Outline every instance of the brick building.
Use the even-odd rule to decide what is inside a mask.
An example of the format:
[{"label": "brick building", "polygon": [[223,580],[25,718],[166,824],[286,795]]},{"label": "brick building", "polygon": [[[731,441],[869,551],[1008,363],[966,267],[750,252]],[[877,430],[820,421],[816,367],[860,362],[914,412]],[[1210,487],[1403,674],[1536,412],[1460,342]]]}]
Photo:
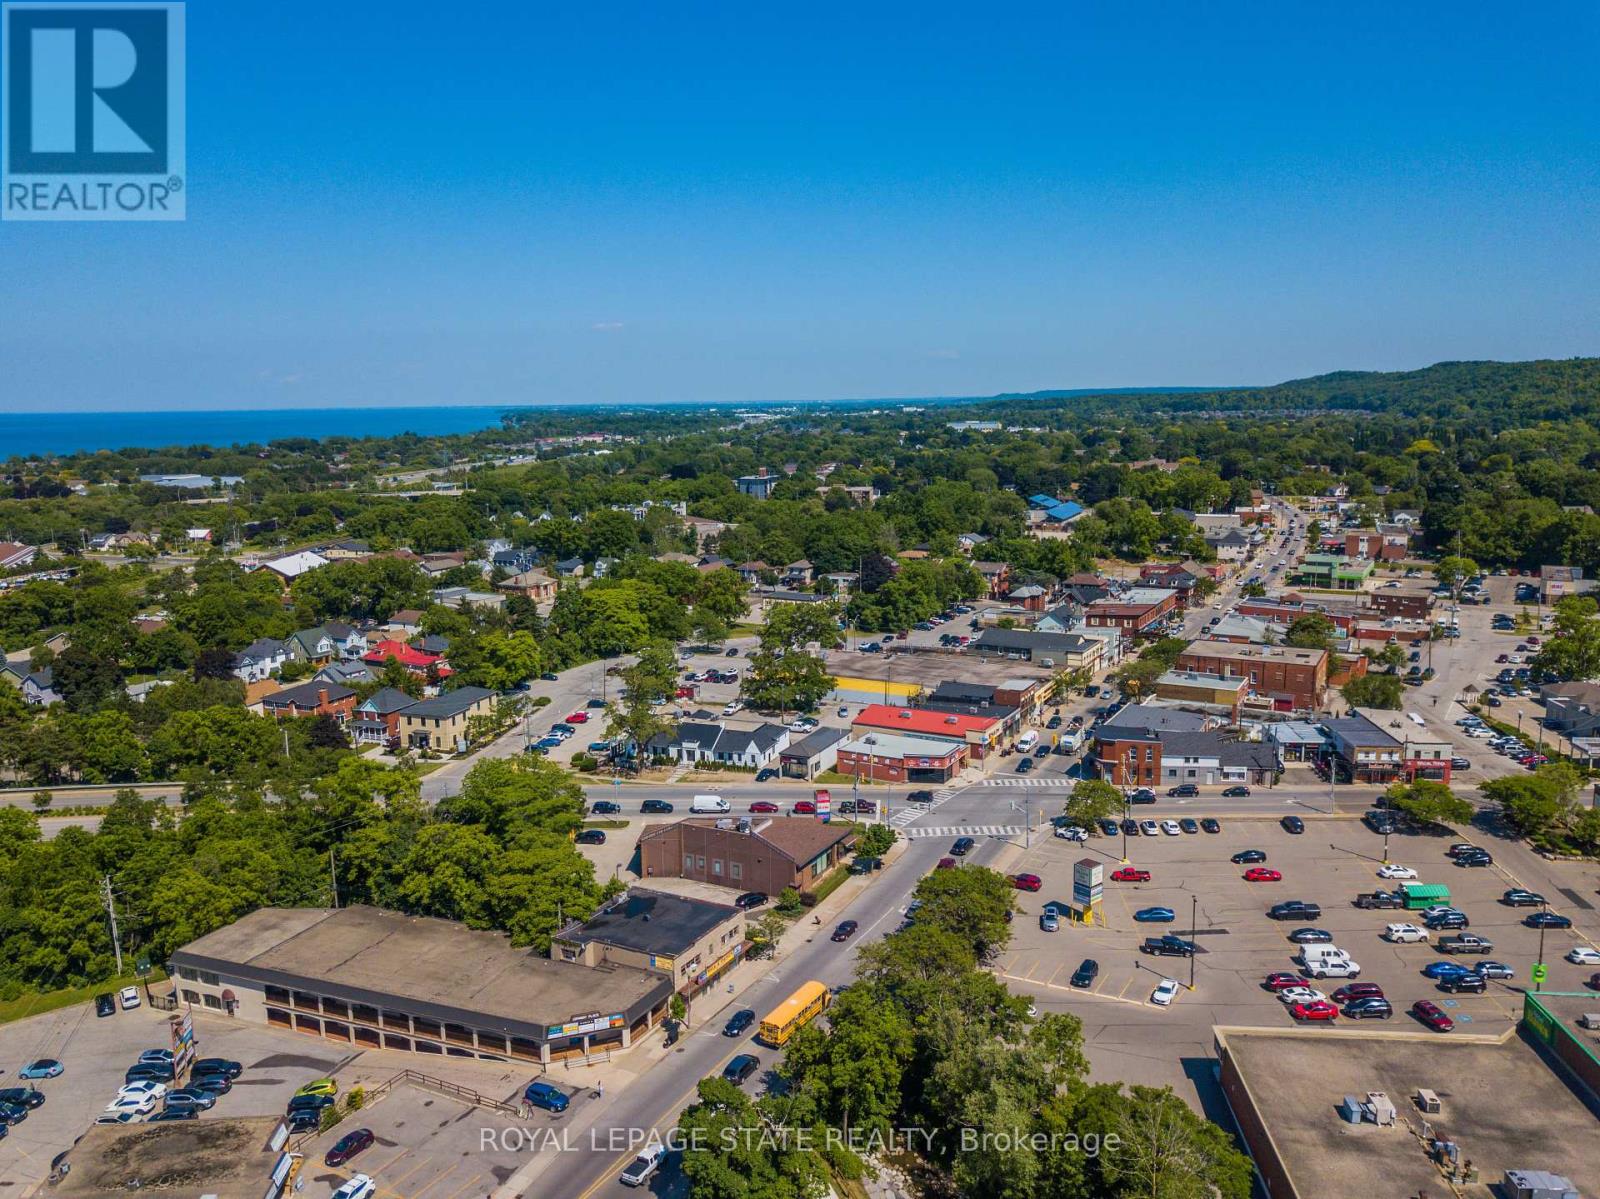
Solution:
[{"label": "brick building", "polygon": [[1084,623],[1089,627],[1118,628],[1130,636],[1143,633],[1162,621],[1178,607],[1178,591],[1167,587],[1135,587],[1118,596],[1102,598],[1087,605],[1083,612]]},{"label": "brick building", "polygon": [[1275,645],[1270,646],[1199,640],[1190,644],[1178,658],[1175,668],[1196,673],[1247,678],[1251,695],[1272,701],[1274,708],[1280,710],[1312,710],[1321,707],[1328,684],[1328,653],[1324,650]]},{"label": "brick building", "polygon": [[693,818],[647,828],[639,838],[640,868],[646,878],[679,878],[728,887],[738,891],[758,891],[777,896],[788,886],[807,893],[842,860],[856,840],[849,824],[790,817]]}]

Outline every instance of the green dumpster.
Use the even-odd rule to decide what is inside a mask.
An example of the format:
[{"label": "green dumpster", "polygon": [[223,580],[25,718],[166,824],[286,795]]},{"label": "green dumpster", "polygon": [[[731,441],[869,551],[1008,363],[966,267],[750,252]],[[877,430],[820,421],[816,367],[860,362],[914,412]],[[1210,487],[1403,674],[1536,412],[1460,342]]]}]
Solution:
[{"label": "green dumpster", "polygon": [[1406,910],[1418,910],[1437,905],[1450,904],[1450,894],[1447,886],[1440,884],[1402,883],[1399,889],[1404,897]]}]

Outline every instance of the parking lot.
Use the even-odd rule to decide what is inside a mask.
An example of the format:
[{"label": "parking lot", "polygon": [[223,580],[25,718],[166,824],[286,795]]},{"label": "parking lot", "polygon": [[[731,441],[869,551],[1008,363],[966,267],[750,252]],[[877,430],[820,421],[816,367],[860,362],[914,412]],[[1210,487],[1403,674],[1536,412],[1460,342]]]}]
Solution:
[{"label": "parking lot", "polygon": [[[1390,838],[1390,858],[1416,868],[1422,882],[1443,883],[1471,920],[1470,930],[1494,942],[1489,958],[1512,966],[1514,979],[1490,982],[1484,995],[1448,995],[1419,971],[1442,955],[1430,944],[1391,945],[1379,936],[1388,923],[1418,922],[1418,913],[1355,909],[1355,895],[1400,884],[1376,878],[1384,840],[1354,818],[1308,816],[1304,835],[1289,835],[1275,819],[1222,818],[1222,833],[1128,838],[1129,861],[1153,874],[1148,883],[1112,883],[1110,871],[1120,864],[1122,841],[1095,836],[1085,847],[1052,838],[1035,845],[1012,869],[1038,874],[1045,884],[1037,894],[1017,893],[1018,914],[1011,946],[996,966],[1013,989],[1034,997],[1041,1007],[1073,1010],[1092,1023],[1151,1020],[1201,1029],[1217,1024],[1288,1026],[1292,1018],[1261,982],[1268,973],[1297,970],[1288,933],[1307,924],[1327,929],[1361,966],[1360,981],[1378,983],[1396,1010],[1387,1028],[1420,1028],[1404,1013],[1416,999],[1432,999],[1473,1032],[1500,1033],[1519,1017],[1521,990],[1537,955],[1539,933],[1521,924],[1528,911],[1499,903],[1503,890],[1518,884],[1502,867],[1457,868],[1444,854],[1453,836],[1397,835]],[[1590,902],[1575,892],[1549,895],[1553,910],[1574,917],[1577,929],[1547,931],[1548,990],[1581,990],[1595,968],[1568,964],[1560,956],[1600,932]],[[1071,863],[1088,856],[1105,863],[1104,924],[1087,929],[1063,920],[1059,933],[1041,932],[1037,918],[1046,902],[1071,899]],[[1164,975],[1189,982],[1189,959],[1141,955],[1137,946],[1146,937],[1171,932],[1187,938],[1191,917],[1200,953],[1193,959],[1195,991],[1182,991],[1170,1011],[1149,1005],[1149,993]],[[1245,848],[1263,849],[1282,882],[1248,884],[1229,856]],[[1264,913],[1273,904],[1290,898],[1317,902],[1324,912],[1318,921],[1274,921]],[[1084,957],[1099,961],[1100,975],[1088,993],[1071,988],[1067,980]],[[1173,909],[1175,920],[1170,924],[1136,923],[1134,911],[1155,905]],[[1107,1005],[1142,1009],[1107,1016]],[[1343,982],[1329,978],[1317,988],[1329,992]]]}]

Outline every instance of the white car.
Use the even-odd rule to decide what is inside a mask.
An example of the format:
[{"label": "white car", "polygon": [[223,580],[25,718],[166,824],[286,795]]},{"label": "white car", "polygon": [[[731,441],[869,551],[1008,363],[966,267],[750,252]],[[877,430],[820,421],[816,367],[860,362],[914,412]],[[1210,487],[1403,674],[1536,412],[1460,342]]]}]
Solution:
[{"label": "white car", "polygon": [[725,706],[721,713],[725,716],[732,716],[743,710],[744,704],[738,700],[734,700]]},{"label": "white car", "polygon": [[1150,998],[1151,1003],[1160,1006],[1170,1006],[1182,986],[1178,981],[1168,978],[1161,980],[1152,992]]},{"label": "white car", "polygon": [[1089,836],[1088,831],[1078,826],[1056,827],[1054,833],[1055,837],[1077,843],[1087,842]]},{"label": "white car", "polygon": [[1141,835],[1148,836],[1160,836],[1160,828],[1158,824],[1155,820],[1142,820],[1139,825]]},{"label": "white car", "polygon": [[789,726],[790,732],[803,733],[808,733],[814,730],[818,727],[816,721],[809,718],[802,717],[792,722]]},{"label": "white car", "polygon": [[153,1099],[163,1098],[168,1089],[167,1084],[152,1080],[143,1080],[124,1084],[117,1093],[117,1099],[149,1097]]},{"label": "white car", "polygon": [[1477,739],[1489,739],[1495,736],[1494,732],[1488,728],[1478,727],[1465,729],[1465,735],[1470,738]]},{"label": "white car", "polygon": [[1330,958],[1332,957],[1308,963],[1307,970],[1313,978],[1358,978],[1361,970],[1359,964],[1346,957]]},{"label": "white car", "polygon": [[1326,996],[1317,989],[1303,986],[1296,986],[1287,988],[1276,993],[1278,997],[1285,1006],[1303,1003],[1309,1003],[1325,1000]]},{"label": "white car", "polygon": [[1565,956],[1566,960],[1571,963],[1581,965],[1600,965],[1600,951],[1586,946],[1579,946],[1569,950]]},{"label": "white car", "polygon": [[1414,880],[1418,878],[1417,870],[1406,866],[1392,863],[1381,866],[1377,873],[1377,877],[1385,879],[1398,880]]},{"label": "white car", "polygon": [[332,1199],[368,1199],[375,1193],[375,1182],[370,1176],[358,1173],[354,1175],[336,1190],[332,1194]]},{"label": "white car", "polygon": [[1396,944],[1415,943],[1424,943],[1428,941],[1429,937],[1428,931],[1413,923],[1397,923],[1387,925],[1383,935],[1384,939]]},{"label": "white car", "polygon": [[1164,834],[1177,836],[1181,834],[1181,829],[1177,822],[1173,820],[1165,820],[1161,822],[1161,829]]},{"label": "white car", "polygon": [[137,987],[129,986],[121,989],[119,996],[122,1009],[129,1010],[141,1006],[141,1000]]},{"label": "white car", "polygon": [[150,1114],[156,1107],[158,1100],[153,1096],[130,1096],[119,1096],[105,1108],[106,1114],[141,1116]]}]

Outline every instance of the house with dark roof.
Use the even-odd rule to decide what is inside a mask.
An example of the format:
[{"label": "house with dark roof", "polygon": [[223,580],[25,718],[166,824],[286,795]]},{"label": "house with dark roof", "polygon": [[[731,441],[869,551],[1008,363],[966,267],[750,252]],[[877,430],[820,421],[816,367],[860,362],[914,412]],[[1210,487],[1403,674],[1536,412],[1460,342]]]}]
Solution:
[{"label": "house with dark roof", "polygon": [[23,700],[31,706],[48,707],[62,701],[61,697],[54,684],[52,667],[47,666],[41,669],[24,674],[20,682],[20,688]]},{"label": "house with dark roof", "polygon": [[731,729],[720,724],[684,721],[670,734],[659,734],[648,742],[647,750],[652,756],[671,759],[680,763],[714,762],[756,769],[766,768],[789,744],[789,731],[782,726],[764,723],[753,729]]},{"label": "house with dark roof", "polygon": [[586,921],[570,924],[552,939],[551,959],[595,967],[618,965],[658,973],[672,979],[675,990],[688,998],[707,987],[742,958],[747,941],[745,911],[736,906],[636,886],[606,904]]},{"label": "house with dark roof", "polygon": [[838,746],[848,738],[847,730],[831,727],[824,727],[793,741],[779,753],[779,769],[785,777],[811,780],[821,773],[835,768],[838,760]]},{"label": "house with dark roof", "polygon": [[1099,661],[1103,646],[1100,641],[1069,633],[1038,632],[1033,630],[988,628],[983,630],[968,648],[982,658],[1005,658],[1028,661],[1067,670],[1085,667],[1092,669]]},{"label": "house with dark roof", "polygon": [[282,719],[312,716],[329,716],[343,726],[352,716],[357,702],[356,692],[347,687],[316,680],[285,688],[262,698],[260,704],[262,713]]},{"label": "house with dark roof", "polygon": [[811,891],[842,861],[856,840],[850,824],[795,817],[737,817],[715,819],[693,818],[646,828],[638,840],[640,867],[646,878],[679,878],[727,887],[737,891],[757,891],[776,896],[789,886],[804,894]]},{"label": "house with dark roof", "polygon": [[352,735],[357,744],[383,744],[398,746],[400,741],[399,714],[419,702],[414,697],[395,688],[382,688],[356,706],[351,727]]},{"label": "house with dark roof", "polygon": [[285,642],[269,638],[260,638],[235,655],[232,664],[232,673],[247,684],[258,682],[276,675],[291,658],[289,647]]},{"label": "house with dark roof", "polygon": [[296,631],[285,642],[291,660],[310,663],[319,666],[333,660],[338,655],[338,647],[325,630],[320,627]]},{"label": "house with dark roof", "polygon": [[364,662],[358,661],[335,661],[323,667],[312,676],[314,681],[328,682],[346,686],[350,686],[375,682],[377,677],[370,665]]}]

